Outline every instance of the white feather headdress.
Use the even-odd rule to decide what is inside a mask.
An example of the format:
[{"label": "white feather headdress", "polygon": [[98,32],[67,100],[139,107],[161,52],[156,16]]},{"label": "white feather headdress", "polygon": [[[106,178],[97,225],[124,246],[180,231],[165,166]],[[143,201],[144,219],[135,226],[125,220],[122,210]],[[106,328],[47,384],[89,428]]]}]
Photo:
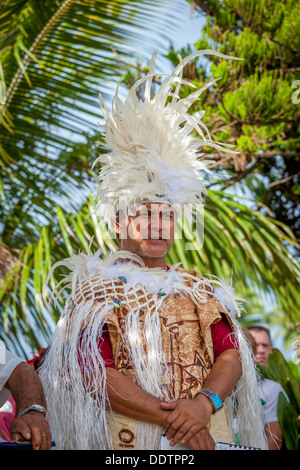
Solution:
[{"label": "white feather headdress", "polygon": [[[182,79],[183,69],[194,58],[203,55],[216,55],[223,58],[238,59],[212,50],[195,51],[180,62],[171,74],[164,78],[155,95],[151,97],[151,90],[156,54],[151,59],[149,74],[136,82],[130,90],[124,104],[119,98],[117,89],[112,105],[112,113],[110,114],[100,93],[100,102],[105,121],[105,148],[107,153],[100,155],[95,162],[101,164],[101,170],[98,179],[99,184],[95,196],[98,201],[98,211],[108,224],[120,208],[120,200],[126,209],[137,203],[160,202],[169,204],[175,208],[183,208],[184,203],[192,205],[203,202],[203,197],[206,193],[202,172],[208,172],[208,162],[202,159],[203,153],[199,153],[199,149],[204,146],[211,146],[218,150],[229,151],[219,143],[213,141],[206,126],[201,120],[205,112],[203,110],[190,115],[188,110],[204,91],[218,79],[212,80],[183,99],[178,96],[181,85],[195,86]],[[141,85],[145,85],[144,100],[140,99],[137,94],[137,88]],[[177,87],[172,92],[175,82]]]}]

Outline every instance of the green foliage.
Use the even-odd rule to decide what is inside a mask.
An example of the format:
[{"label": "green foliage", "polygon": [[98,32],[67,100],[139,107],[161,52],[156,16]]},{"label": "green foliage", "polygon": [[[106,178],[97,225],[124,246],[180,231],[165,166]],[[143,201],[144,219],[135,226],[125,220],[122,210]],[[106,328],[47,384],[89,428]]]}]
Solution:
[{"label": "green foliage", "polygon": [[287,362],[280,351],[274,348],[273,351],[268,358],[268,365],[266,369],[261,367],[263,377],[273,380],[281,384],[286,396],[280,391],[277,411],[278,421],[282,429],[284,442],[285,447],[289,450],[300,450],[300,377],[299,372],[294,366],[296,365]]},{"label": "green foliage", "polygon": [[[214,78],[221,77],[204,101],[206,111],[205,122],[211,130],[212,136],[220,141],[235,144],[240,153],[224,160],[210,149],[211,157],[221,165],[213,168],[220,173],[223,188],[247,184],[246,178],[250,173],[264,180],[264,189],[257,194],[256,200],[261,206],[260,210],[265,211],[263,206],[267,206],[272,216],[290,226],[298,239],[300,234],[299,213],[299,182],[300,140],[299,135],[300,109],[298,95],[300,72],[300,0],[241,0],[237,1],[231,0],[207,2],[197,0],[193,3],[197,10],[206,13],[206,23],[199,39],[194,45],[196,49],[210,48],[243,59],[242,61],[220,61],[211,57],[207,59],[205,68],[202,63],[196,67],[193,79],[200,86],[210,73]],[[176,55],[172,49],[168,57],[176,64]],[[226,180],[221,176],[226,166]]]},{"label": "green foliage", "polygon": [[72,214],[64,211],[61,207],[57,207],[52,226],[43,226],[38,241],[23,247],[19,255],[19,263],[10,268],[0,283],[0,304],[2,311],[0,318],[0,338],[13,350],[17,351],[19,355],[27,357],[29,345],[36,350],[49,345],[54,328],[64,307],[65,299],[62,292],[58,297],[55,306],[51,298],[51,292],[61,279],[61,276],[67,274],[67,270],[59,270],[53,273],[47,286],[46,281],[49,272],[54,263],[68,257],[73,253],[95,251],[101,248],[103,257],[107,255],[108,251],[115,251],[118,246],[117,242],[111,238],[104,225],[93,213],[93,202],[89,199],[78,212]]}]

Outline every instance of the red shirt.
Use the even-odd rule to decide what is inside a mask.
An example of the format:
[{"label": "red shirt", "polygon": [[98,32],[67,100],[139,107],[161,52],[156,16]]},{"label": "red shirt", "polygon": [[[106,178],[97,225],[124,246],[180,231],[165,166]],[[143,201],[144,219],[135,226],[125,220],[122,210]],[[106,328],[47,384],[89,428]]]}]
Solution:
[{"label": "red shirt", "polygon": [[238,349],[238,347],[234,334],[231,329],[225,316],[222,314],[222,319],[216,323],[211,325],[211,330],[213,346],[214,358],[218,357],[223,351],[230,349]]}]

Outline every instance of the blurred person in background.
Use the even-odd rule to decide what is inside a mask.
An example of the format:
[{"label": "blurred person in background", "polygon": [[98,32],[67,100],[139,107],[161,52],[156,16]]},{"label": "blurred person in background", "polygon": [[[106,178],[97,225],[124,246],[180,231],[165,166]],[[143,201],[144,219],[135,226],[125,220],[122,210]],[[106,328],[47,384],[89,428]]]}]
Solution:
[{"label": "blurred person in background", "polygon": [[255,340],[256,346],[256,350],[255,357],[256,361],[264,367],[267,367],[267,360],[269,356],[272,351],[271,339],[269,330],[262,326],[252,326],[247,328]]}]

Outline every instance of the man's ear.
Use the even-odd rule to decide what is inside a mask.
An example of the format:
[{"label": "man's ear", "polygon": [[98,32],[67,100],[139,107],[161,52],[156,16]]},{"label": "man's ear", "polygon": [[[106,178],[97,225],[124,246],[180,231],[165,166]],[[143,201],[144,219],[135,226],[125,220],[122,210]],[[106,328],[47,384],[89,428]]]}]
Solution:
[{"label": "man's ear", "polygon": [[111,221],[112,225],[113,228],[115,233],[116,233],[118,239],[120,239],[121,228],[120,227],[119,220],[119,216],[117,215],[115,220],[113,220]]}]

